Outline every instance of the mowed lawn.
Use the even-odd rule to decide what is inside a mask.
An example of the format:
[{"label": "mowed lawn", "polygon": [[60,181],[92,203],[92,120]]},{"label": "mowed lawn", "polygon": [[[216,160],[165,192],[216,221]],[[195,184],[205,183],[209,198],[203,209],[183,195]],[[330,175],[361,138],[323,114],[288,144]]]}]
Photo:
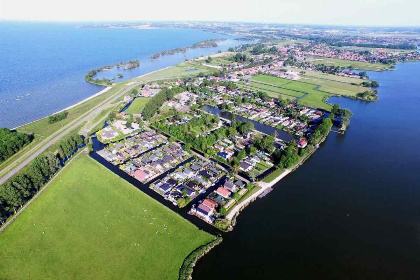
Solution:
[{"label": "mowed lawn", "polygon": [[301,96],[307,93],[306,96],[299,100],[300,103],[306,106],[314,108],[318,108],[327,110],[331,110],[331,106],[323,101],[331,95],[327,92],[323,92],[322,90],[314,90],[321,85],[309,83],[292,80],[271,76],[265,75],[257,75],[252,77],[252,80],[270,84],[277,87],[295,92]]},{"label": "mowed lawn", "polygon": [[152,98],[142,97],[137,97],[127,109],[125,112],[128,114],[140,114],[143,110],[146,105],[150,100]]},{"label": "mowed lawn", "polygon": [[196,248],[211,241],[213,237],[199,229],[158,202],[150,198],[108,170],[85,154],[81,154],[61,173],[50,187],[11,224],[0,236],[0,279],[173,279],[177,279],[180,266],[187,255]]}]

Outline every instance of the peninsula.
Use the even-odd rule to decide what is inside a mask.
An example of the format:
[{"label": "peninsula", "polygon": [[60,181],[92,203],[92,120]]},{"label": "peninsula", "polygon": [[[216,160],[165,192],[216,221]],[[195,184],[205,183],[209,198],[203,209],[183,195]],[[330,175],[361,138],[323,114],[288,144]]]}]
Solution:
[{"label": "peninsula", "polygon": [[[46,266],[60,279],[95,277],[130,277],[140,270],[145,279],[189,279],[196,260],[222,241],[222,237],[234,229],[240,211],[257,199],[264,199],[283,178],[298,168],[318,150],[331,132],[345,134],[352,116],[351,110],[328,103],[328,98],[336,96],[370,102],[378,101],[378,82],[370,79],[366,70],[382,71],[393,69],[397,62],[420,61],[420,55],[415,49],[417,41],[411,37],[371,36],[330,36],[330,32],[317,30],[318,38],[305,29],[299,33],[273,27],[270,31],[276,30],[276,36],[269,35],[259,26],[246,30],[232,26],[231,34],[263,39],[256,43],[232,48],[228,51],[187,60],[177,65],[117,83],[94,78],[96,74],[114,66],[108,66],[89,72],[85,77],[87,82],[109,86],[108,90],[74,107],[18,128],[14,131],[3,129],[0,137],[14,144],[7,146],[0,140],[0,220],[3,225],[1,229],[0,256],[6,261],[1,267],[0,278],[27,278],[29,270],[33,279],[44,279]],[[197,43],[190,47],[152,54],[152,59],[194,48],[216,47],[219,40],[210,40]],[[109,256],[108,261],[79,253],[82,249],[103,256]],[[125,69],[141,66],[137,60],[116,65]],[[60,251],[70,263],[49,260]],[[152,269],[158,265],[165,268],[165,272]],[[147,259],[146,263],[138,264],[137,258]],[[117,253],[121,248],[127,253],[122,256]],[[44,259],[32,258],[43,253]]]}]

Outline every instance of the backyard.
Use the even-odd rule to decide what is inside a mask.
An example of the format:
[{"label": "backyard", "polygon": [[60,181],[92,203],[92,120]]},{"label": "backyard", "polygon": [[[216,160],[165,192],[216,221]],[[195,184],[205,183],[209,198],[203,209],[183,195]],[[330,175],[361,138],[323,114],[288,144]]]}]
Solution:
[{"label": "backyard", "polygon": [[128,114],[140,114],[143,110],[144,108],[151,98],[144,97],[140,97],[135,99],[134,100],[130,106],[129,106],[125,112]]}]

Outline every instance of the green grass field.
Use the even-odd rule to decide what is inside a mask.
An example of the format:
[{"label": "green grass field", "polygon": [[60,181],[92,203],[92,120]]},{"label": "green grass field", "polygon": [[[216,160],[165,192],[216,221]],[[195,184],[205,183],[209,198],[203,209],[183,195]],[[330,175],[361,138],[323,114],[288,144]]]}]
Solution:
[{"label": "green grass field", "polygon": [[311,84],[299,81],[290,80],[266,75],[257,75],[252,77],[252,80],[261,82],[271,84],[277,87],[281,90],[282,89],[289,90],[296,93],[297,97],[306,94],[308,95],[299,100],[300,103],[306,106],[328,110],[332,109],[330,105],[324,102],[325,98],[329,98],[330,94],[319,90],[315,90],[319,85],[315,84]]},{"label": "green grass field", "polygon": [[15,222],[0,235],[0,279],[177,279],[180,266],[187,255],[196,248],[212,240],[212,236],[198,229],[193,225],[158,202],[150,198],[126,182],[86,155],[81,154],[69,164],[44,193],[17,218]]},{"label": "green grass field", "polygon": [[180,78],[195,77],[201,72],[206,73],[217,71],[215,69],[201,65],[201,62],[193,60],[191,61],[186,61],[171,67],[165,69],[160,71],[154,72],[144,76],[144,77],[132,79],[135,81],[142,82],[148,82],[162,80],[171,80]]},{"label": "green grass field", "polygon": [[150,100],[152,98],[143,97],[139,97],[138,99],[137,97],[127,109],[125,112],[128,114],[140,114],[143,110],[146,105]]},{"label": "green grass field", "polygon": [[355,69],[374,71],[380,71],[392,69],[392,65],[385,64],[379,63],[372,63],[356,61],[343,60],[334,58],[330,58],[320,57],[314,56],[309,59],[313,61],[313,63],[317,65],[320,64],[337,66],[345,68],[353,67]]}]

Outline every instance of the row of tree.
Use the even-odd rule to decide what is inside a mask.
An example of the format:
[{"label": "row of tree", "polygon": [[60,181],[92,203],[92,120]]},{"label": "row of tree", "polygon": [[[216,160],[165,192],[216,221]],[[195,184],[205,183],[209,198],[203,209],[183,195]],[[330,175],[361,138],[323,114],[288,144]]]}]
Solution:
[{"label": "row of tree", "polygon": [[164,88],[158,93],[148,102],[146,107],[142,110],[142,115],[145,120],[147,120],[154,116],[155,114],[159,112],[160,107],[162,106],[165,101],[170,100],[177,94],[183,92],[185,89],[182,87],[174,87],[170,88]]},{"label": "row of tree", "polygon": [[33,135],[29,134],[22,133],[4,128],[0,128],[0,163],[4,161],[20,150],[21,148],[30,143],[33,139]]},{"label": "row of tree", "polygon": [[75,133],[68,136],[59,143],[58,153],[48,153],[37,157],[32,161],[19,173],[0,186],[0,220],[3,220],[14,213],[17,208],[21,206],[33,196],[58,170],[77,149],[79,147],[83,145],[83,137]]},{"label": "row of tree", "polygon": [[67,118],[68,114],[68,112],[66,111],[62,111],[64,112],[59,113],[49,116],[48,121],[49,124],[51,124],[62,120]]}]

